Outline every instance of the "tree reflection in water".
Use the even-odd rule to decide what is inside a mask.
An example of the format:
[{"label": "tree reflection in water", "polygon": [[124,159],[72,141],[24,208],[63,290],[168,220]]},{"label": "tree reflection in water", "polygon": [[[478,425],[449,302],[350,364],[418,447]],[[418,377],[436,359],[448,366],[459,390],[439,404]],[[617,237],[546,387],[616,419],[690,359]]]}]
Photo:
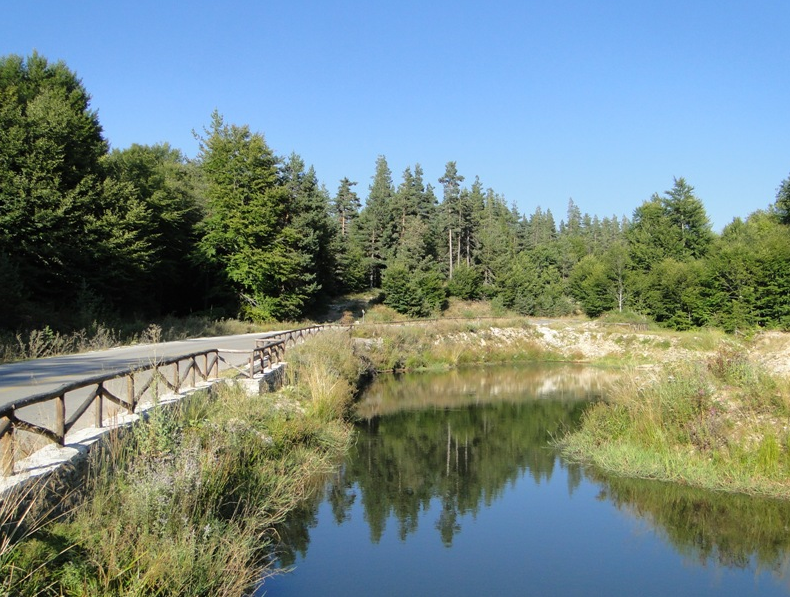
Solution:
[{"label": "tree reflection in water", "polygon": [[601,485],[603,498],[609,500],[619,509],[645,522],[687,559],[703,565],[715,564],[729,568],[748,569],[755,565],[759,569],[772,571],[777,578],[786,578],[790,568],[790,504],[783,501],[699,490],[675,484],[609,477],[590,471],[587,478]]},{"label": "tree reflection in water", "polygon": [[557,466],[567,470],[569,494],[586,478],[601,487],[600,498],[608,500],[628,516],[645,523],[689,560],[738,568],[770,569],[778,578],[785,578],[790,562],[790,507],[788,503],[699,491],[675,485],[607,477],[560,460],[549,442],[577,424],[587,403],[600,397],[617,372],[587,367],[545,366],[472,369],[439,374],[417,374],[382,377],[369,389],[359,405],[358,441],[341,470],[279,530],[282,541],[278,564],[290,567],[299,553],[304,557],[309,543],[309,529],[316,524],[316,512],[321,501],[327,499],[338,524],[347,518],[352,505],[360,499],[372,543],[379,543],[388,521],[396,521],[399,538],[404,541],[416,531],[420,514],[441,503],[434,525],[447,548],[461,530],[463,517],[490,505],[523,475],[537,483],[548,482]]}]

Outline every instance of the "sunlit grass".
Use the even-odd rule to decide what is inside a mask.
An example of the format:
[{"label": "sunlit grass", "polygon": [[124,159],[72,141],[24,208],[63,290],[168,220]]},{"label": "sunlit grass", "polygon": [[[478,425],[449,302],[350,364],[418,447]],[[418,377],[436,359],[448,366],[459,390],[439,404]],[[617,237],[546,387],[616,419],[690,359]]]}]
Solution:
[{"label": "sunlit grass", "polygon": [[0,586],[8,595],[240,595],[265,575],[274,525],[307,494],[316,475],[330,471],[349,446],[351,428],[343,419],[353,391],[350,379],[359,376],[360,366],[352,354],[347,332],[316,337],[290,353],[297,362],[295,383],[273,394],[249,395],[238,386],[225,386],[214,395],[199,392],[170,408],[156,408],[127,434],[111,436],[101,449],[94,451],[83,498],[67,519],[29,526],[33,518],[21,516],[28,534],[13,536],[0,545]]},{"label": "sunlit grass", "polygon": [[588,462],[617,475],[675,481],[706,488],[790,498],[790,448],[787,430],[790,423],[790,385],[787,380],[770,375],[749,361],[742,351],[725,342],[713,356],[696,362],[677,364],[658,373],[635,372],[624,376],[609,395],[609,402],[593,405],[585,414],[581,429],[563,439],[561,445],[567,457]]},{"label": "sunlit grass", "polygon": [[440,320],[412,325],[371,325],[361,326],[353,330],[354,337],[362,339],[357,348],[368,359],[376,370],[385,371],[395,370],[436,369],[471,364],[536,361],[541,360],[572,360],[574,355],[565,355],[545,346],[536,330],[525,317],[511,320],[480,321]]}]

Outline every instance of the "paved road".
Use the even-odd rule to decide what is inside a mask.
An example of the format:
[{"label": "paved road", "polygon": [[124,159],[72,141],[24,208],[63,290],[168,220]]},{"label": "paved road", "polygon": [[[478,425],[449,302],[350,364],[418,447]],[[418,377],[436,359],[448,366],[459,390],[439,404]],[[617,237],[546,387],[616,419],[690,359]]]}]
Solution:
[{"label": "paved road", "polygon": [[[33,360],[0,365],[0,407],[27,396],[55,389],[66,383],[106,372],[147,364],[156,358],[174,356],[215,348],[221,349],[250,350],[255,347],[255,340],[275,335],[279,332],[270,332],[197,339],[119,348],[103,351]],[[238,363],[245,362],[247,356],[239,355]]]}]

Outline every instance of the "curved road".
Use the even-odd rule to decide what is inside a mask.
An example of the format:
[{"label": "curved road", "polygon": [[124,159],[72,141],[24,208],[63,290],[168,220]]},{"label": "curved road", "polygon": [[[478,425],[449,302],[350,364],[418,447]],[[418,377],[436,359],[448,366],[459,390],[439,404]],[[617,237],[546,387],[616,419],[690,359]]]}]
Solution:
[{"label": "curved road", "polygon": [[[255,340],[276,335],[282,332],[269,332],[207,338],[201,338],[155,344],[124,347],[101,351],[64,356],[46,358],[0,365],[0,407],[27,396],[55,389],[66,383],[106,372],[147,364],[159,357],[167,357],[196,352],[213,348],[221,349],[248,350],[255,348]],[[246,362],[247,355],[239,355],[239,363]]]}]

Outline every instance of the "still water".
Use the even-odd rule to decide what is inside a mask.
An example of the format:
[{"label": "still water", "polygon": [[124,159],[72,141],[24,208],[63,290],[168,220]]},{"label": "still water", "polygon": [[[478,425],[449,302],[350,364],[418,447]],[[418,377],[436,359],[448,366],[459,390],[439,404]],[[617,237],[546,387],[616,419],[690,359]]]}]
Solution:
[{"label": "still water", "polygon": [[545,366],[484,368],[379,378],[368,390],[358,406],[359,419],[357,443],[338,473],[280,529],[279,565],[293,571],[267,579],[256,594],[269,596],[482,595],[608,595],[731,595],[790,596],[790,506],[786,503],[696,491],[674,485],[609,478],[562,460],[550,446],[551,439],[576,426],[587,403],[600,397],[614,373],[592,367]]}]

